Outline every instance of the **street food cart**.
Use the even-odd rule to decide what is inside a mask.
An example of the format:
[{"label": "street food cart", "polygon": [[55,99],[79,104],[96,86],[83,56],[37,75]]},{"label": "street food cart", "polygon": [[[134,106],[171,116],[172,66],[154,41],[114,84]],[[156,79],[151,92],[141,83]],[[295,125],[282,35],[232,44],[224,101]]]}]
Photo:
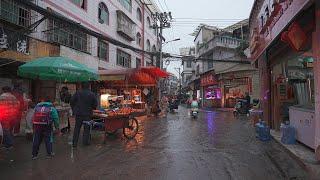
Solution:
[{"label": "street food cart", "polygon": [[[99,71],[100,81],[102,85],[100,93],[102,98],[101,99],[101,105],[109,104],[102,100],[109,96],[123,96],[123,101],[122,99],[121,104],[127,107],[130,107],[134,109],[146,109],[146,100],[147,100],[146,96],[150,95],[151,91],[149,89],[153,88],[157,85],[157,81],[161,78],[165,78],[169,75],[167,72],[163,71],[158,68],[154,67],[145,67],[141,68],[136,68],[120,70],[103,70]],[[153,95],[154,98],[159,96]],[[114,89],[113,93],[109,93]]]}]

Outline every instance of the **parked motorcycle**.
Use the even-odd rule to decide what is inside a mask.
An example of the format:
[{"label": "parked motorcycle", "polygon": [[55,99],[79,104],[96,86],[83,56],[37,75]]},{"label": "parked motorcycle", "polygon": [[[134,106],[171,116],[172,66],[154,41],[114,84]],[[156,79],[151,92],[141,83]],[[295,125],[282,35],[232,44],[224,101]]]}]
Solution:
[{"label": "parked motorcycle", "polygon": [[248,115],[250,109],[250,105],[248,105],[247,100],[242,99],[238,99],[233,111],[233,113],[235,117],[241,115]]},{"label": "parked motorcycle", "polygon": [[233,111],[233,113],[235,117],[241,115],[245,115],[249,116],[249,110],[253,108],[254,107],[259,106],[259,99],[253,99],[253,104],[248,103],[247,100],[243,99],[238,99]]}]

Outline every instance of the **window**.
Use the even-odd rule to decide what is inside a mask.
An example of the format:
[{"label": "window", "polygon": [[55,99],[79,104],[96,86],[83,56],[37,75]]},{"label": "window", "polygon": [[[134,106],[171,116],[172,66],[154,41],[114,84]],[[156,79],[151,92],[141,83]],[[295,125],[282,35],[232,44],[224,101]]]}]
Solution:
[{"label": "window", "polygon": [[48,22],[48,29],[52,30],[47,32],[47,37],[49,42],[53,42],[61,44],[83,52],[89,52],[88,43],[88,39],[87,34],[86,34],[82,32],[65,25],[65,24],[50,19]]},{"label": "window", "polygon": [[141,23],[142,21],[142,14],[140,8],[137,8],[137,18]]},{"label": "window", "polygon": [[136,43],[137,45],[141,46],[141,34],[138,32],[136,36]]},{"label": "window", "polygon": [[200,68],[199,64],[197,65],[196,74],[199,75],[200,73]]},{"label": "window", "polygon": [[85,9],[86,4],[86,0],[72,0],[72,2],[78,6],[83,9]]},{"label": "window", "polygon": [[100,40],[98,42],[98,55],[99,59],[106,61],[108,61],[109,60],[108,55],[108,48],[109,48],[108,44]]},{"label": "window", "polygon": [[142,67],[141,66],[141,59],[137,58],[136,59],[136,68]]},{"label": "window", "polygon": [[187,68],[191,68],[192,64],[192,61],[187,61]]},{"label": "window", "polygon": [[103,24],[107,24],[108,26],[109,22],[109,13],[108,9],[104,3],[99,3],[98,12],[99,23]]},{"label": "window", "polygon": [[208,70],[213,68],[213,61],[208,61]]},{"label": "window", "polygon": [[10,22],[20,26],[26,27],[30,25],[31,15],[30,10],[20,5],[16,2],[13,0],[0,0],[0,19],[2,19]]},{"label": "window", "polygon": [[157,29],[155,27],[153,30],[154,35],[157,35]]},{"label": "window", "polygon": [[122,66],[127,68],[131,68],[131,55],[123,51],[118,49],[117,52],[117,65]]},{"label": "window", "polygon": [[153,45],[152,48],[152,52],[156,52],[157,50],[155,45]]},{"label": "window", "polygon": [[119,1],[121,5],[130,12],[132,11],[132,1],[130,0],[118,0],[118,3]]},{"label": "window", "polygon": [[151,45],[149,40],[147,40],[146,45],[146,50],[150,52],[151,50]]},{"label": "window", "polygon": [[151,28],[151,22],[149,17],[147,17],[147,24],[148,28]]},{"label": "window", "polygon": [[146,62],[146,66],[149,67],[147,66],[152,66],[152,63],[150,62]]}]

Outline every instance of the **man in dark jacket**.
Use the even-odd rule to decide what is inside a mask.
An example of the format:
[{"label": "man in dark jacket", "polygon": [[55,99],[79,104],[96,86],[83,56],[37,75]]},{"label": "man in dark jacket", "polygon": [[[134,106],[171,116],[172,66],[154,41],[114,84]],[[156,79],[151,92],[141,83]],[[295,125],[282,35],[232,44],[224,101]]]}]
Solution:
[{"label": "man in dark jacket", "polygon": [[74,94],[71,99],[70,103],[74,114],[76,118],[75,129],[74,127],[73,144],[73,148],[77,147],[78,140],[80,131],[83,121],[90,121],[93,113],[93,110],[97,108],[97,99],[93,92],[92,93],[89,89],[89,83],[85,82],[86,83],[82,83],[82,90],[79,91]]}]

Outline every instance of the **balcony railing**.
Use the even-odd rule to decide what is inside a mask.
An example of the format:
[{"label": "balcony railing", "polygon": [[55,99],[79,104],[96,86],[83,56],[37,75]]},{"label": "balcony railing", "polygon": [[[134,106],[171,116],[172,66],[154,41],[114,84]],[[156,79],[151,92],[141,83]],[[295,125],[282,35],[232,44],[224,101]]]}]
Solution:
[{"label": "balcony railing", "polygon": [[135,25],[133,21],[124,13],[122,11],[118,10],[117,13],[117,31],[120,35],[124,37],[130,41],[133,41],[135,38]]},{"label": "balcony railing", "polygon": [[222,36],[217,36],[213,38],[206,43],[205,43],[201,46],[200,46],[198,51],[200,56],[201,55],[204,54],[213,49],[217,47],[222,47],[234,49],[240,46],[241,44],[241,40],[239,39],[234,38],[230,37]]}]

